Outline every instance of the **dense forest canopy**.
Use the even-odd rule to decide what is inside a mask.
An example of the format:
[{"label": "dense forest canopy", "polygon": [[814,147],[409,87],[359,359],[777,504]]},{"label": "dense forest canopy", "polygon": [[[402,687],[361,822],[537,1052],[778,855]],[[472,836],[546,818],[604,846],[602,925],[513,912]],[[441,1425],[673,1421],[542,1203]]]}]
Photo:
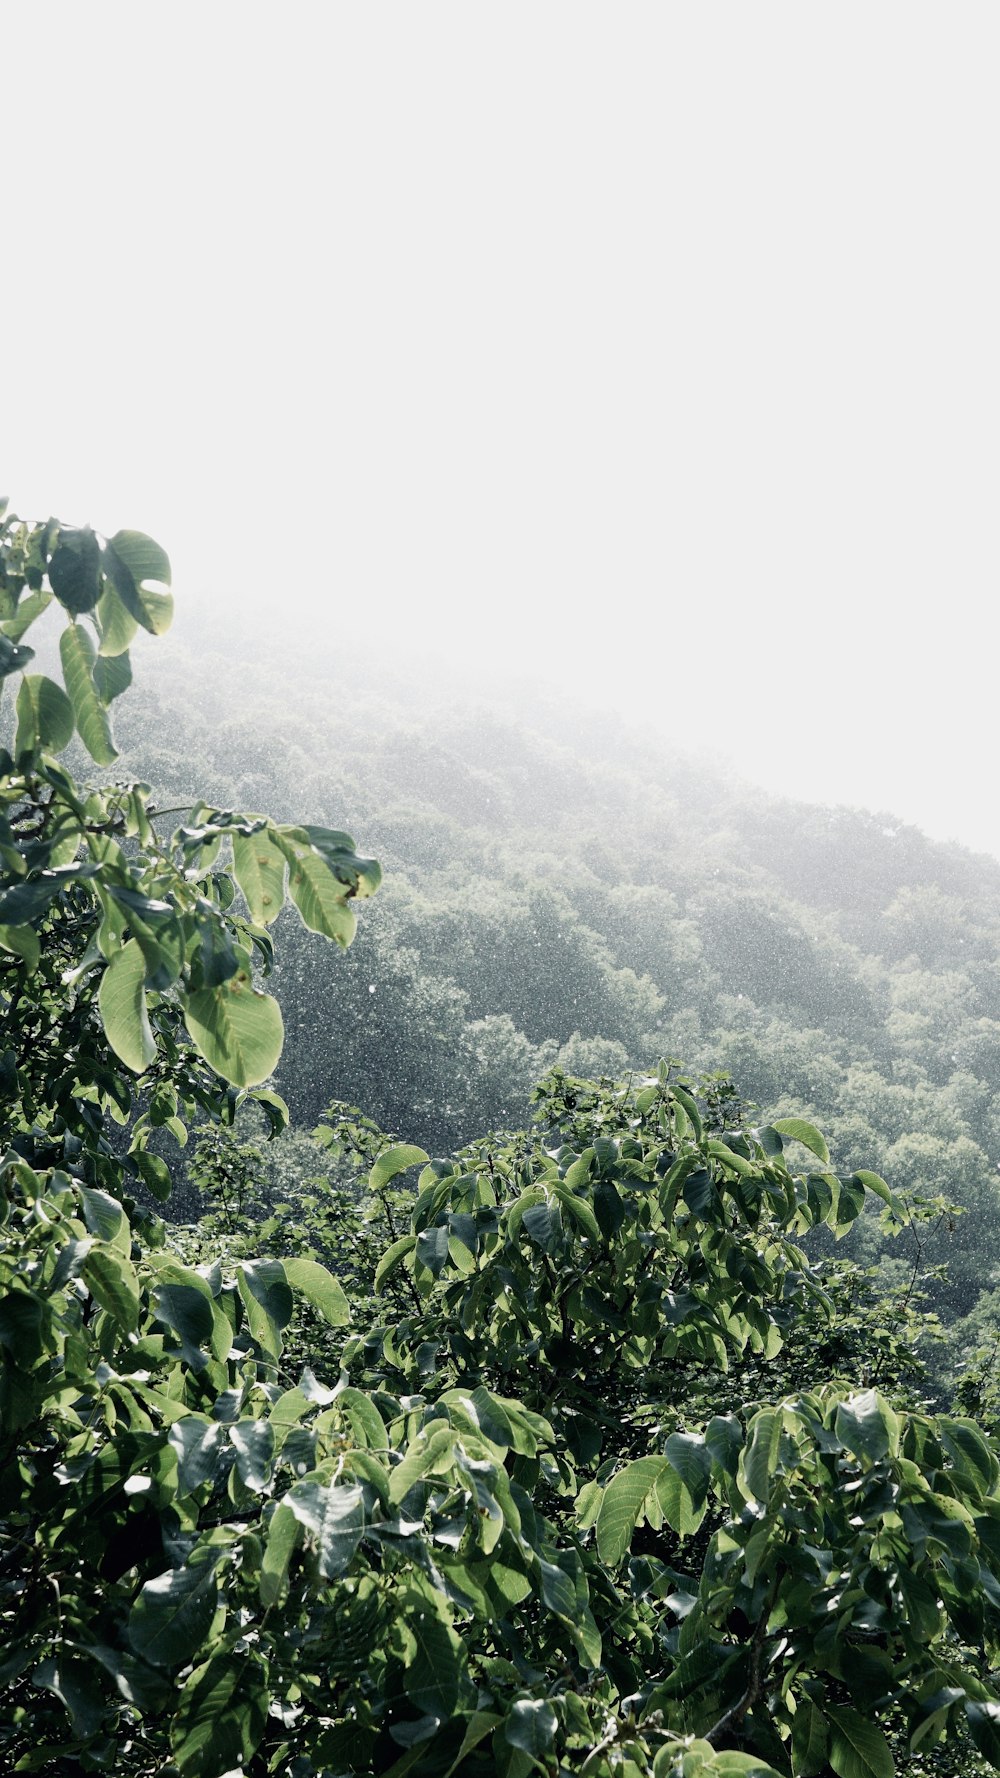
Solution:
[{"label": "dense forest canopy", "polygon": [[[353,663],[349,689],[324,664],[283,663],[279,645],[232,673],[226,649],[170,650],[169,560],[149,537],[0,518],[0,1584],[0,1754],[11,1771],[244,1778],[530,1778],[873,1778],[1000,1767],[1000,1472],[992,1375],[1000,1043],[1000,867],[874,815],[779,804],[600,718],[476,709]],[[130,649],[141,632],[157,640],[157,679],[132,689]]]},{"label": "dense forest canopy", "polygon": [[[431,1151],[445,1150],[487,1128],[523,1124],[533,1084],[554,1063],[578,1075],[625,1076],[663,1053],[732,1078],[747,1101],[769,1116],[799,1111],[823,1125],[840,1165],[879,1169],[897,1190],[944,1195],[964,1212],[925,1231],[921,1266],[948,1266],[929,1288],[951,1325],[979,1305],[983,1320],[1000,1251],[995,1205],[1000,1153],[1000,863],[930,839],[886,813],[780,802],[693,753],[677,755],[658,736],[527,682],[505,707],[371,655],[330,662],[274,644],[228,673],[222,639],[206,620],[192,619],[188,645],[175,644],[121,713],[122,760],[172,801],[197,787],[224,806],[273,808],[287,819],[329,819],[349,807],[385,866],[386,884],[347,957],[336,957],[307,933],[279,923],[277,982],[287,1027],[279,1081],[296,1123],[309,1128],[330,1098],[358,1104],[387,1128],[404,1129]],[[872,1261],[883,1251],[876,1228],[863,1225],[850,1248]],[[886,1257],[888,1276],[901,1276],[906,1262]]]}]

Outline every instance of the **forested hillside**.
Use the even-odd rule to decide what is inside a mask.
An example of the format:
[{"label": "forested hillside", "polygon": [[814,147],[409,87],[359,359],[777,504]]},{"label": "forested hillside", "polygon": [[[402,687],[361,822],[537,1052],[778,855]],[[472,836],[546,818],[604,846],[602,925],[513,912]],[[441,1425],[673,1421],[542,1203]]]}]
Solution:
[{"label": "forested hillside", "polygon": [[[1000,862],[928,839],[890,814],[780,802],[601,710],[599,689],[514,687],[508,705],[482,704],[474,689],[371,657],[323,658],[282,645],[236,667],[208,628],[197,642],[164,647],[153,689],[141,688],[121,709],[122,762],[173,804],[197,787],[224,806],[269,808],[287,819],[334,820],[345,807],[385,866],[386,883],[346,959],[285,916],[278,926],[277,989],[285,1011],[286,1043],[278,1079],[297,1125],[309,1128],[329,1099],[345,1100],[438,1153],[487,1128],[522,1125],[532,1085],[553,1062],[573,1074],[623,1076],[672,1054],[694,1068],[729,1073],[745,1098],[770,1117],[803,1110],[827,1131],[837,1166],[876,1168],[900,1191],[942,1193],[966,1212],[928,1229],[920,1266],[947,1265],[931,1296],[950,1324],[973,1308],[1000,1257],[1000,1107]],[[850,1247],[871,1258],[879,1245],[874,1223],[865,1222]],[[910,1256],[889,1261],[890,1276],[909,1276]]]}]

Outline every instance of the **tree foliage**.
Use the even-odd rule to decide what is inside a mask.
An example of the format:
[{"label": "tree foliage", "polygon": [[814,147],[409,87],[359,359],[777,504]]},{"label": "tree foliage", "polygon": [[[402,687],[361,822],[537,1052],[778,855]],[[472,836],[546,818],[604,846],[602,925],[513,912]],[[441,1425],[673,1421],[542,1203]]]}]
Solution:
[{"label": "tree foliage", "polygon": [[[110,708],[129,680],[128,647],[139,626],[157,636],[171,618],[167,557],[149,538],[6,520],[0,538],[0,667],[15,684],[16,734],[0,759],[3,1133],[0,1192],[0,1760],[12,1771],[308,1778],[345,1774],[731,1778],[735,1774],[881,1778],[902,1738],[918,1751],[958,1734],[1000,1766],[1000,1701],[991,1675],[1000,1615],[1000,1463],[973,1418],[927,1413],[910,1389],[909,1306],[889,1328],[882,1304],[843,1313],[857,1270],[824,1254],[871,1207],[887,1237],[913,1231],[919,1212],[872,1171],[834,1171],[824,1136],[808,1116],[753,1122],[723,1080],[689,1077],[667,1061],[648,1077],[587,1082],[556,1068],[539,1088],[535,1128],[477,1140],[442,1160],[342,1106],[323,1120],[319,1142],[363,1166],[367,1205],[329,1199],[321,1175],[303,1226],[274,1215],[272,1250],[251,1250],[243,1225],[257,1163],[202,1127],[192,1177],[219,1194],[216,1222],[175,1236],[142,1204],[171,1190],[165,1145],[185,1146],[191,1124],[227,1127],[250,1100],[279,1129],[285,1108],[266,1082],[281,1049],[281,1014],[255,978],[271,964],[270,928],[287,896],[308,928],[345,946],[380,872],[341,831],[196,803],[168,836],[146,784],[81,782],[63,759],[75,738],[103,770],[115,760]],[[62,682],[33,671],[29,632],[60,615]]]}]

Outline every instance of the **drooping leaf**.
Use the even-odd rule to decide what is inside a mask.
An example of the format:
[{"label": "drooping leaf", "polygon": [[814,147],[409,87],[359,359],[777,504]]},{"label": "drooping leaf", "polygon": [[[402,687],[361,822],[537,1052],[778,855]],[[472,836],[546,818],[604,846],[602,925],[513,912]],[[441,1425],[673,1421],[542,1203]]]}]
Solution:
[{"label": "drooping leaf", "polygon": [[72,704],[63,689],[53,680],[43,675],[25,675],[18,690],[16,704],[17,726],[14,744],[15,757],[39,749],[58,754],[68,745],[74,734],[74,714]]},{"label": "drooping leaf", "polygon": [[356,918],[349,904],[345,890],[323,860],[312,852],[298,852],[289,866],[288,892],[306,926],[346,947],[352,942],[356,928]]},{"label": "drooping leaf", "polygon": [[291,1288],[300,1292],[317,1312],[332,1326],[344,1326],[350,1321],[350,1307],[342,1288],[326,1267],[315,1261],[304,1258],[286,1258],[283,1262],[284,1274]]},{"label": "drooping leaf", "polygon": [[630,1462],[612,1478],[605,1491],[596,1523],[597,1548],[602,1561],[613,1567],[620,1560],[629,1546],[634,1531],[649,1499],[655,1494],[656,1484],[667,1465],[664,1457],[648,1456]]},{"label": "drooping leaf", "polygon": [[170,1427],[168,1442],[178,1458],[178,1498],[183,1498],[208,1481],[213,1480],[217,1470],[226,1429],[223,1425],[192,1413],[178,1420]]},{"label": "drooping leaf", "polygon": [[138,1328],[140,1297],[139,1281],[131,1261],[123,1254],[106,1247],[92,1247],[82,1265],[82,1276],[92,1294],[101,1307],[113,1315],[126,1332],[133,1332]]},{"label": "drooping leaf", "polygon": [[228,1437],[235,1449],[237,1470],[243,1483],[254,1492],[259,1492],[265,1488],[269,1480],[275,1445],[274,1430],[269,1421],[261,1419],[240,1420],[228,1428]]},{"label": "drooping leaf", "polygon": [[169,587],[171,576],[169,559],[161,547],[145,534],[135,531],[121,530],[108,540],[104,556],[105,569],[120,599],[136,622],[152,634],[161,635],[169,628],[173,617],[173,597],[164,588]]},{"label": "drooping leaf", "polygon": [[826,1705],[826,1714],[830,1725],[829,1744],[829,1761],[838,1778],[893,1778],[895,1766],[887,1741],[879,1728],[856,1711],[846,1706]]},{"label": "drooping leaf", "polygon": [[280,1057],[284,1034],[280,1009],[276,1000],[256,990],[243,970],[218,987],[201,989],[187,995],[184,1002],[186,1026],[193,1041],[215,1072],[238,1087],[259,1085],[272,1073]]},{"label": "drooping leaf", "polygon": [[817,1156],[824,1166],[829,1166],[830,1158],[828,1147],[821,1133],[809,1122],[800,1118],[787,1118],[774,1121],[771,1127],[781,1135],[797,1140]]},{"label": "drooping leaf", "polygon": [[167,1571],[144,1584],[128,1620],[128,1637],[133,1650],[154,1666],[167,1668],[178,1667],[189,1662],[211,1627],[219,1598],[213,1561],[203,1560]]},{"label": "drooping leaf", "polygon": [[268,924],[277,918],[284,904],[286,857],[264,828],[250,835],[235,833],[233,837],[234,872],[249,909],[251,918],[259,924]]},{"label": "drooping leaf", "polygon": [[175,1764],[185,1778],[215,1778],[221,1773],[240,1768],[252,1758],[262,1738],[267,1721],[269,1697],[264,1667],[252,1654],[217,1653],[194,1670],[181,1691],[169,1731]]},{"label": "drooping leaf", "polygon": [[364,1532],[365,1518],[362,1488],[357,1485],[328,1484],[305,1480],[290,1489],[284,1501],[307,1531],[314,1548],[320,1573],[326,1579],[336,1578],[347,1569]]},{"label": "drooping leaf", "polygon": [[544,1760],[553,1746],[558,1725],[556,1714],[551,1704],[546,1699],[519,1699],[513,1704],[504,1721],[503,1730],[504,1737],[510,1744],[530,1756],[532,1760]]},{"label": "drooping leaf", "polygon": [[98,994],[98,1002],[108,1042],[126,1066],[135,1073],[143,1073],[156,1058],[156,1044],[149,1021],[145,992],[146,962],[138,942],[131,938],[112,959],[103,973]]},{"label": "drooping leaf", "polygon": [[79,623],[72,623],[63,630],[60,640],[60,654],[66,688],[73,710],[76,727],[82,741],[97,764],[104,766],[110,765],[117,757],[106,709],[96,689],[93,676],[96,654],[91,638]]},{"label": "drooping leaf", "polygon": [[427,1162],[428,1157],[424,1150],[409,1144],[400,1144],[385,1149],[378,1156],[369,1174],[369,1186],[372,1191],[381,1191],[395,1176],[417,1164]]}]

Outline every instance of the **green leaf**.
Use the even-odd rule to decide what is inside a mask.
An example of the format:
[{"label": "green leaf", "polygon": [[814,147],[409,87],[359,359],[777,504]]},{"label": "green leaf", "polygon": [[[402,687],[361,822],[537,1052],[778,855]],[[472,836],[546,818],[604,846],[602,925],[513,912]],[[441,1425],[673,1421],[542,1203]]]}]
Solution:
[{"label": "green leaf", "polygon": [[40,945],[39,936],[31,926],[2,924],[0,928],[0,948],[21,958],[30,974],[38,967],[40,957]]},{"label": "green leaf", "polygon": [[970,1735],[976,1747],[993,1767],[1000,1767],[1000,1704],[991,1698],[983,1701],[967,1699],[964,1708]]},{"label": "green leaf", "polygon": [[849,1707],[828,1705],[826,1711],[830,1726],[829,1761],[838,1778],[893,1778],[895,1766],[888,1744],[882,1732],[873,1724]]},{"label": "green leaf", "polygon": [[154,1666],[169,1668],[188,1664],[194,1657],[212,1625],[218,1602],[218,1592],[212,1560],[202,1560],[167,1572],[145,1583],[131,1612],[128,1623],[128,1637],[133,1650]]},{"label": "green leaf", "polygon": [[107,705],[126,691],[132,683],[131,665],[127,651],[110,658],[99,655],[94,667],[94,685],[103,704]]},{"label": "green leaf", "polygon": [[554,1708],[544,1699],[520,1699],[513,1704],[504,1722],[503,1735],[508,1742],[537,1761],[543,1760],[554,1744],[558,1723]]},{"label": "green leaf", "polygon": [[156,1058],[157,1050],[149,1021],[145,995],[146,962],[138,942],[131,938],[112,959],[103,973],[98,994],[98,1002],[106,1034],[111,1047],[129,1069],[138,1074],[144,1072]]},{"label": "green leaf", "polygon": [[373,1191],[380,1191],[395,1177],[402,1172],[419,1163],[427,1163],[429,1156],[420,1148],[407,1144],[400,1144],[385,1149],[378,1156],[369,1174],[369,1188]]},{"label": "green leaf", "polygon": [[824,1166],[830,1166],[830,1156],[826,1142],[822,1135],[811,1123],[799,1118],[776,1119],[770,1127],[782,1135],[798,1141],[816,1155]]},{"label": "green leaf", "polygon": [[159,589],[169,586],[171,577],[169,559],[161,547],[145,534],[135,531],[121,530],[108,540],[105,549],[105,568],[121,601],[138,624],[154,635],[162,635],[170,626],[173,616],[173,595]]},{"label": "green leaf", "polygon": [[250,835],[235,833],[233,837],[234,875],[247,903],[252,920],[259,924],[268,924],[277,918],[284,904],[286,857],[264,828]]},{"label": "green leaf", "polygon": [[828,1767],[828,1728],[823,1714],[807,1696],[801,1694],[792,1720],[792,1763],[794,1778],[822,1778]]},{"label": "green leaf", "polygon": [[48,578],[55,596],[74,617],[92,610],[98,601],[100,590],[100,547],[96,535],[89,526],[78,529],[60,527],[57,534],[58,541],[48,564]]},{"label": "green leaf", "polygon": [[65,683],[80,738],[97,764],[104,766],[110,765],[118,756],[113,741],[107,713],[94,684],[93,673],[96,655],[90,636],[78,623],[72,623],[63,630],[60,640],[60,653]]},{"label": "green leaf", "polygon": [[875,1462],[898,1453],[900,1428],[898,1415],[873,1389],[855,1394],[837,1405],[833,1425],[836,1435],[848,1449]]},{"label": "green leaf", "polygon": [[502,1719],[495,1713],[483,1710],[475,1710],[468,1721],[462,1743],[455,1758],[444,1774],[442,1778],[453,1778],[460,1768],[467,1755],[498,1726]]},{"label": "green leaf", "polygon": [[460,1678],[465,1664],[464,1649],[452,1630],[439,1618],[429,1595],[412,1586],[400,1588],[394,1601],[397,1616],[393,1635],[400,1645],[403,1662],[403,1682],[407,1696],[418,1713],[440,1723],[449,1720],[457,1704]]},{"label": "green leaf", "polygon": [[362,1487],[356,1485],[324,1484],[304,1479],[290,1489],[284,1501],[310,1535],[318,1561],[320,1574],[327,1579],[335,1578],[346,1570],[358,1546],[365,1527],[365,1518]]},{"label": "green leaf", "polygon": [[207,1361],[205,1354],[210,1347],[214,1330],[214,1318],[211,1300],[194,1286],[183,1284],[168,1284],[157,1287],[153,1299],[153,1314],[178,1337],[185,1360],[196,1370],[203,1369]]},{"label": "green leaf", "polygon": [[169,1431],[168,1444],[178,1457],[178,1482],[177,1497],[181,1499],[215,1477],[226,1430],[223,1425],[195,1414],[191,1414],[174,1422]]},{"label": "green leaf", "polygon": [[121,1204],[109,1194],[97,1187],[78,1186],[85,1225],[89,1233],[106,1243],[116,1245],[128,1253],[131,1243],[128,1228]]},{"label": "green leaf", "polygon": [[348,903],[346,890],[319,856],[312,852],[293,852],[290,864],[288,888],[290,896],[306,926],[346,947],[352,942],[356,928],[356,918]]},{"label": "green leaf", "polygon": [[[20,598],[14,616],[6,619],[0,625],[0,632],[12,643],[17,643],[36,619],[45,611],[51,602],[53,595],[49,589],[40,589]],[[28,659],[33,656],[34,650],[28,650]]]},{"label": "green leaf", "polygon": [[14,744],[15,757],[40,749],[53,753],[60,753],[71,741],[74,731],[74,709],[64,690],[53,680],[43,675],[25,675],[18,690],[16,704],[17,726]]},{"label": "green leaf", "polygon": [[273,1072],[281,1053],[284,1033],[280,1009],[276,1000],[255,990],[246,971],[241,971],[217,987],[198,990],[185,996],[185,1024],[194,1043],[216,1073],[238,1087],[259,1085]]},{"label": "green leaf", "polygon": [[376,1295],[384,1282],[398,1266],[406,1255],[414,1250],[418,1238],[414,1235],[410,1234],[397,1239],[383,1254],[376,1269],[373,1285]]},{"label": "green leaf", "polygon": [[274,1429],[267,1420],[247,1419],[230,1426],[227,1433],[236,1453],[236,1468],[243,1483],[254,1492],[262,1492],[269,1480],[275,1445]]},{"label": "green leaf", "polygon": [[286,1583],[291,1558],[302,1534],[302,1525],[288,1505],[282,1502],[276,1509],[270,1521],[258,1585],[261,1603],[268,1610],[279,1601]]},{"label": "green leaf", "polygon": [[286,1258],[283,1262],[284,1274],[291,1289],[300,1291],[312,1307],[332,1326],[344,1326],[350,1321],[350,1307],[342,1288],[328,1270],[318,1262],[304,1258]]},{"label": "green leaf", "polygon": [[194,1670],[181,1690],[170,1727],[170,1741],[176,1764],[184,1778],[211,1778],[249,1763],[261,1740],[267,1723],[269,1697],[262,1665],[253,1655],[221,1652]]},{"label": "green leaf", "polygon": [[122,602],[113,585],[107,582],[96,609],[95,616],[100,638],[99,655],[105,658],[118,657],[126,652],[135,636],[138,626],[136,620]]},{"label": "green leaf", "polygon": [[632,1535],[650,1499],[655,1496],[656,1484],[667,1465],[664,1457],[648,1456],[630,1462],[614,1476],[605,1491],[596,1523],[596,1542],[601,1560],[612,1567],[619,1562],[629,1547]]},{"label": "green leaf", "polygon": [[82,1267],[82,1276],[89,1290],[100,1306],[112,1315],[127,1332],[136,1332],[139,1321],[140,1291],[137,1275],[129,1259],[123,1254],[104,1247],[93,1247],[87,1256]]}]

